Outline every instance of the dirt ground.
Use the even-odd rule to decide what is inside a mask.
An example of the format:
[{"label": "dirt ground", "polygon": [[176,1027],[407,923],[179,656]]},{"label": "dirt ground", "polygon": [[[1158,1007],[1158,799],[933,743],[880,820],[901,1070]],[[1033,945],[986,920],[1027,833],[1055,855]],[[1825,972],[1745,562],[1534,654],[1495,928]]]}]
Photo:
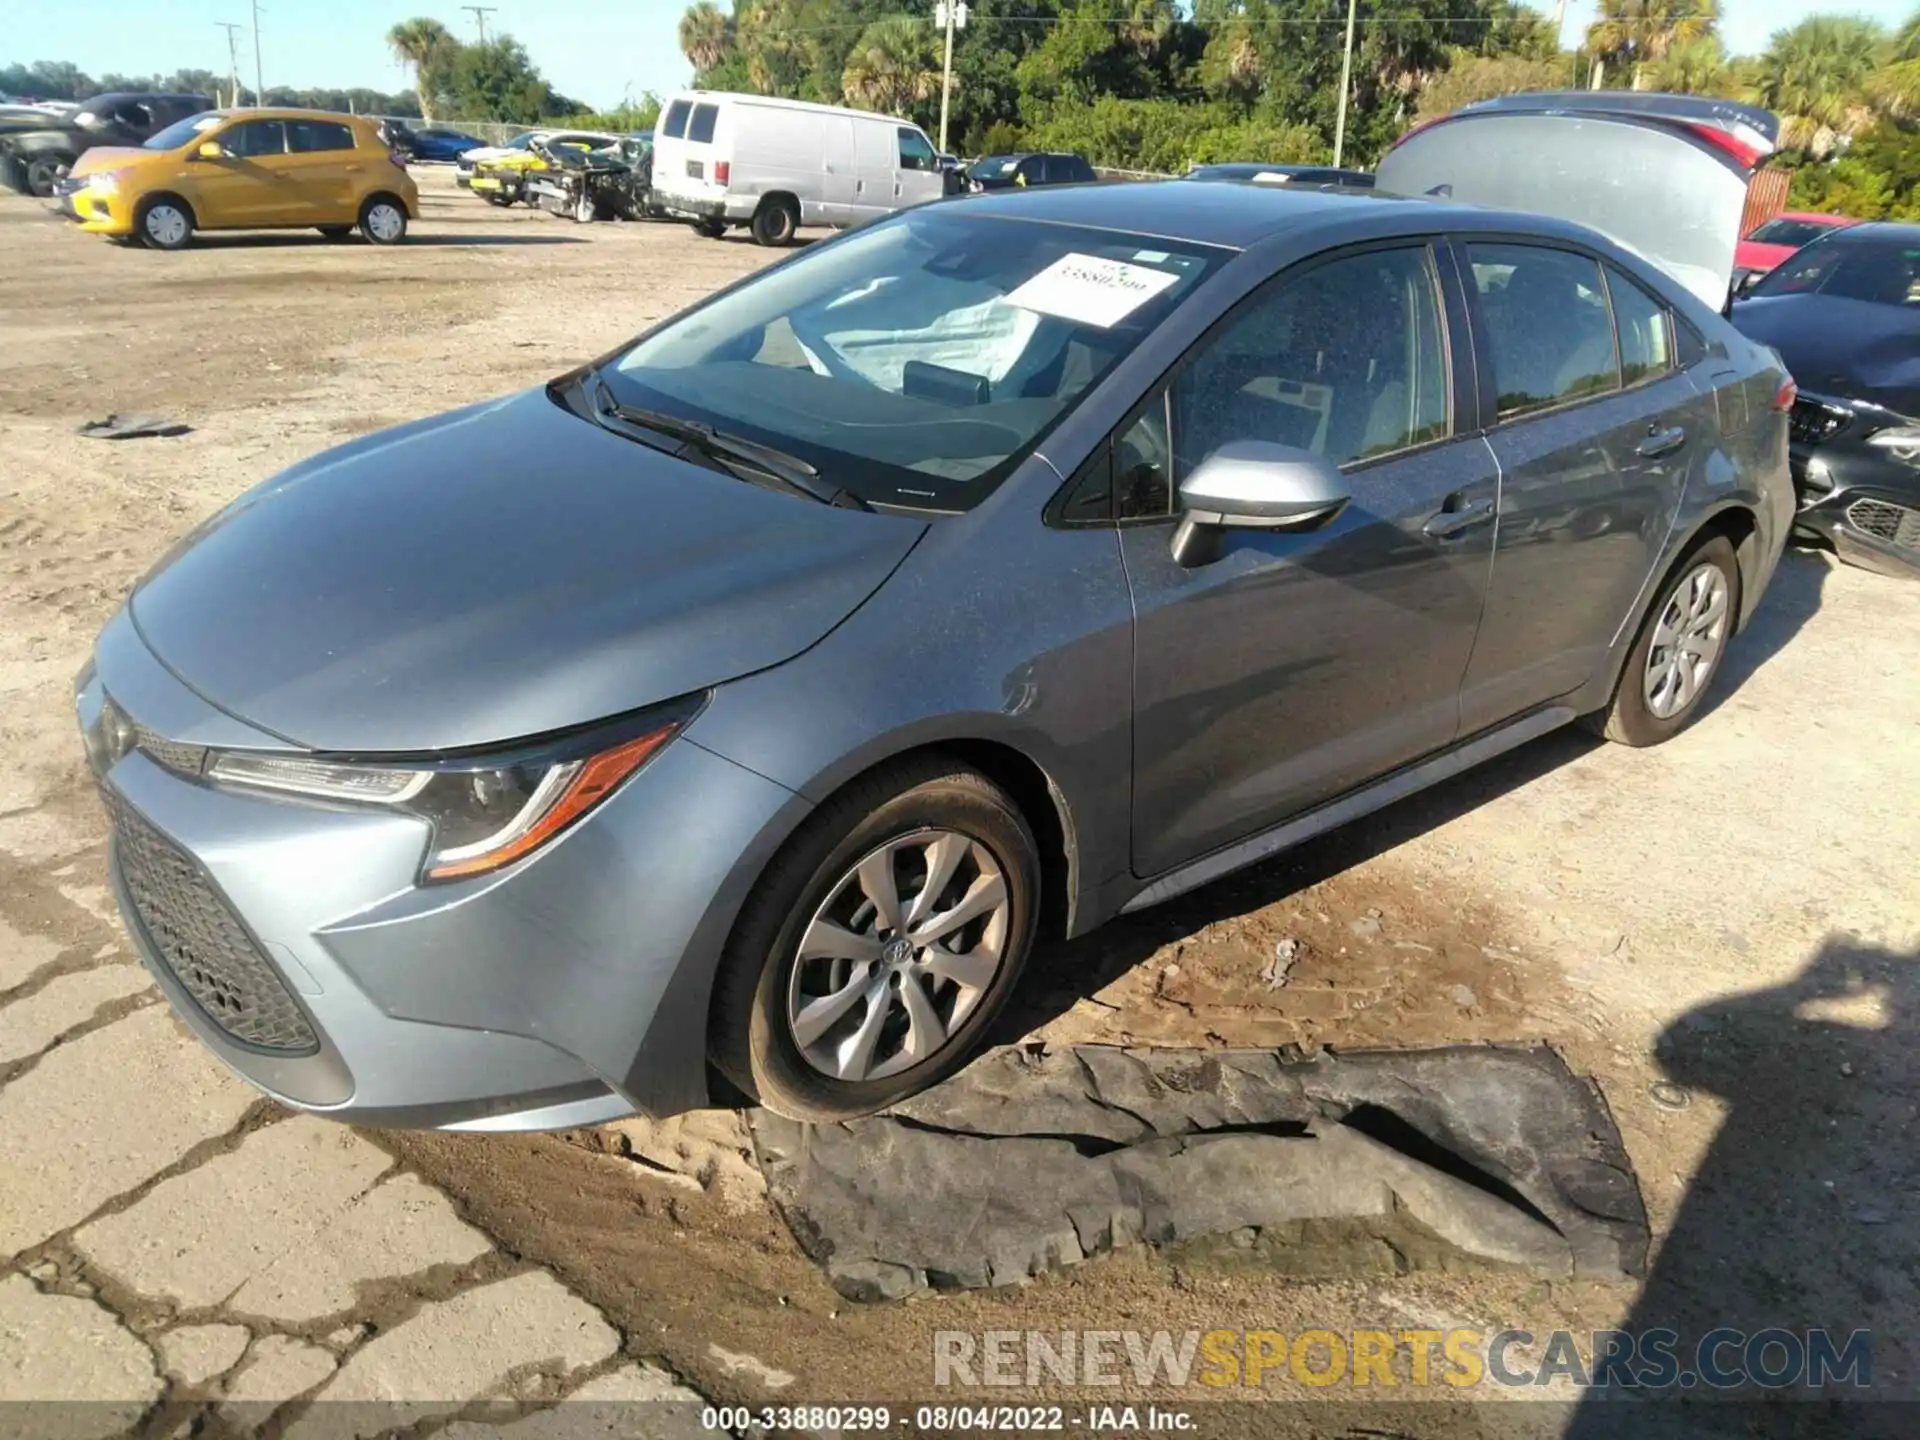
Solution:
[{"label": "dirt ground", "polygon": [[[998,1038],[1169,1044],[1393,1046],[1544,1038],[1600,1083],[1640,1175],[1658,1246],[1645,1284],[1538,1283],[1495,1274],[1357,1274],[1303,1280],[1138,1250],[995,1293],[859,1308],[835,1296],[761,1201],[736,1121],[724,1113],[557,1136],[371,1135],[511,1255],[548,1268],[647,1354],[717,1401],[929,1399],[933,1330],[1515,1328],[1830,1326],[1873,1329],[1875,1389],[1914,1396],[1920,1277],[1920,1177],[1910,1143],[1920,1095],[1920,586],[1842,568],[1820,553],[1793,552],[1720,678],[1712,713],[1671,745],[1639,753],[1563,732],[1291,855],[1039,956]],[[573,223],[483,206],[429,173],[425,218],[395,251],[298,235],[209,238],[178,256],[109,246],[8,195],[0,205],[0,702],[0,919],[63,944],[56,872],[99,876],[104,830],[71,725],[68,682],[115,603],[172,540],[240,492],[308,453],[376,428],[541,381],[774,256],[742,239],[703,241],[682,227]],[[109,443],[77,438],[76,426],[112,411],[151,413],[191,424],[185,437]],[[1446,1412],[1405,1433],[1482,1434],[1485,1412]],[[1283,986],[1261,977],[1284,941],[1297,956]],[[1657,1105],[1650,1086],[1678,1084],[1680,1109]],[[1309,1393],[1275,1375],[1267,1396]]]}]

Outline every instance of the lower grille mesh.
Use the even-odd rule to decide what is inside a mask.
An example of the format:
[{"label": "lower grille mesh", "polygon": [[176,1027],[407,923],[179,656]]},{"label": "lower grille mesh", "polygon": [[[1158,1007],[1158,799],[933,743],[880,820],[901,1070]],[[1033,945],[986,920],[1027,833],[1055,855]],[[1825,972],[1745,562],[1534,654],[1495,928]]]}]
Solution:
[{"label": "lower grille mesh", "polygon": [[1847,509],[1847,520],[1855,529],[1901,548],[1920,550],[1920,511],[1908,509],[1893,503],[1874,499],[1862,498],[1853,502]]},{"label": "lower grille mesh", "polygon": [[235,1039],[259,1048],[292,1053],[310,1053],[318,1049],[317,1036],[292,995],[221,896],[192,861],[111,790],[102,791],[116,838],[116,856],[120,874],[142,926],[172,973],[206,1016]]}]

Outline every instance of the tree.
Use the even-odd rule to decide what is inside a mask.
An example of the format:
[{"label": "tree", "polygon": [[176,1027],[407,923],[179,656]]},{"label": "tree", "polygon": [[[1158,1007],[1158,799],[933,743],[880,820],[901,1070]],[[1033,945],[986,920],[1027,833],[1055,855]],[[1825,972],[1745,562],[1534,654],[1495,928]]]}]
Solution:
[{"label": "tree", "polygon": [[1440,117],[1471,103],[1513,93],[1557,88],[1565,84],[1566,70],[1560,59],[1542,60],[1515,54],[1495,57],[1466,55],[1456,58],[1447,69],[1429,81],[1420,91],[1415,114],[1422,120]]},{"label": "tree", "polygon": [[711,70],[730,50],[732,42],[731,27],[727,15],[711,0],[696,0],[681,17],[678,34],[680,48],[699,75]]},{"label": "tree", "polygon": [[1601,0],[1598,19],[1587,31],[1587,47],[1604,61],[1630,64],[1634,89],[1644,88],[1645,66],[1663,59],[1673,48],[1716,33],[1719,17],[1718,0]]},{"label": "tree", "polygon": [[1815,16],[1774,34],[1759,62],[1757,80],[1760,100],[1782,117],[1782,140],[1819,158],[1831,153],[1841,136],[1864,128],[1873,118],[1867,103],[1869,86],[1880,68],[1885,36],[1872,22],[1854,16]]},{"label": "tree", "polygon": [[841,84],[848,105],[892,115],[902,115],[937,93],[940,76],[933,66],[931,29],[923,20],[903,17],[878,21],[865,28],[846,61]]},{"label": "tree", "polygon": [[511,36],[502,35],[484,43],[462,46],[455,56],[447,85],[461,119],[482,119],[526,124],[575,108],[573,103],[555,95],[533,64],[523,45]]},{"label": "tree", "polygon": [[394,24],[387,34],[388,45],[396,57],[413,71],[421,116],[428,120],[434,119],[436,99],[443,93],[462,47],[439,21],[425,16]]}]

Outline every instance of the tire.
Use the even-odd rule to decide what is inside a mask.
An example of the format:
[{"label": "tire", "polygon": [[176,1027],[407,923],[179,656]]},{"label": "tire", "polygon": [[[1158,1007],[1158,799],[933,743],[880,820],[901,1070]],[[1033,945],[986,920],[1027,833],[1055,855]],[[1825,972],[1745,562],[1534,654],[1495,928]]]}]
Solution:
[{"label": "tire", "polygon": [[71,160],[55,155],[43,155],[23,163],[23,183],[27,192],[37,198],[48,198],[52,196],[56,185],[68,172],[71,166]]},{"label": "tire", "polygon": [[394,245],[403,241],[407,233],[408,219],[404,204],[395,197],[383,193],[371,196],[364,202],[359,215],[358,227],[366,240],[374,245]]},{"label": "tire", "polygon": [[319,231],[328,241],[341,241],[351,236],[354,232],[355,227],[351,225],[324,225],[317,227]]},{"label": "tire", "polygon": [[724,235],[726,227],[724,222],[716,220],[701,220],[694,222],[694,228],[697,234],[709,239],[719,239]]},{"label": "tire", "polygon": [[149,248],[166,251],[182,250],[191,242],[194,226],[193,212],[184,200],[168,193],[149,197],[141,202],[135,217],[135,230],[143,244]]},{"label": "tire", "polygon": [[577,223],[591,223],[599,218],[599,209],[597,201],[590,193],[583,190],[581,194],[575,198],[571,212],[573,220]]},{"label": "tire", "polygon": [[799,224],[798,210],[791,200],[769,198],[764,200],[756,211],[751,222],[751,229],[754,240],[762,246],[780,247],[792,244]]},{"label": "tire", "polygon": [[487,203],[504,208],[509,207],[514,203],[512,198],[499,192],[490,192],[482,191],[482,195]]},{"label": "tire", "polygon": [[[1638,748],[1659,744],[1686,728],[1701,712],[1701,704],[1721,666],[1740,611],[1740,575],[1733,547],[1725,537],[1716,535],[1701,540],[1684,553],[1663,582],[1628,655],[1612,701],[1606,709],[1584,718],[1588,728],[1615,742]],[[1678,649],[1668,638],[1677,635],[1698,643]]]},{"label": "tire", "polygon": [[[854,783],[815,813],[769,866],[742,910],[716,976],[709,1026],[709,1058],[730,1081],[770,1110],[797,1120],[827,1124],[880,1110],[945,1078],[962,1066],[1013,990],[1031,948],[1039,902],[1040,864],[1033,834],[1011,797],[984,776],[934,753],[887,766]],[[930,909],[934,916],[959,912],[963,896],[982,907],[939,940],[943,962],[905,938],[928,881],[944,869],[945,877]],[[898,926],[888,926],[868,892],[874,876],[892,877]],[[828,939],[820,954],[801,960],[802,939],[812,932]]]}]

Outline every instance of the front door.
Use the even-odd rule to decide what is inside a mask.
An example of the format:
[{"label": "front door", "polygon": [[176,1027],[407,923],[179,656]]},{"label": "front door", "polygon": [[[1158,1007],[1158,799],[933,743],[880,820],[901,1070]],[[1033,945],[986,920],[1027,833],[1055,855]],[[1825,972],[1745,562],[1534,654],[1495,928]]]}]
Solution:
[{"label": "front door", "polygon": [[1675,368],[1672,322],[1661,302],[1624,274],[1582,252],[1524,244],[1475,242],[1461,247],[1480,347],[1490,365],[1497,423],[1487,437],[1503,476],[1496,550],[1484,619],[1462,696],[1463,725],[1473,731],[1578,689],[1598,671],[1615,639],[1635,619],[1683,497],[1689,465],[1705,452],[1714,417],[1713,400]]},{"label": "front door", "polygon": [[[1453,741],[1458,729],[1458,695],[1476,631],[1488,571],[1497,483],[1490,453],[1479,437],[1454,438],[1455,403],[1438,266],[1428,245],[1419,242],[1346,253],[1282,275],[1247,300],[1195,346],[1168,386],[1115,434],[1113,461],[1122,543],[1136,610],[1134,872],[1149,877],[1256,832]],[[1178,483],[1223,442],[1260,439],[1312,450],[1341,464],[1353,497],[1341,515],[1312,533],[1228,530],[1216,560],[1187,568],[1170,551]]]},{"label": "front door", "polygon": [[196,192],[192,199],[200,228],[240,228],[310,223],[314,211],[297,184],[286,151],[286,126],[282,120],[243,120],[207,137],[220,143],[224,152],[219,159],[193,161]]},{"label": "front door", "polygon": [[897,128],[897,172],[895,178],[893,204],[899,208],[941,198],[945,189],[944,177],[940,169],[936,153],[927,137],[915,127],[902,126]]}]

